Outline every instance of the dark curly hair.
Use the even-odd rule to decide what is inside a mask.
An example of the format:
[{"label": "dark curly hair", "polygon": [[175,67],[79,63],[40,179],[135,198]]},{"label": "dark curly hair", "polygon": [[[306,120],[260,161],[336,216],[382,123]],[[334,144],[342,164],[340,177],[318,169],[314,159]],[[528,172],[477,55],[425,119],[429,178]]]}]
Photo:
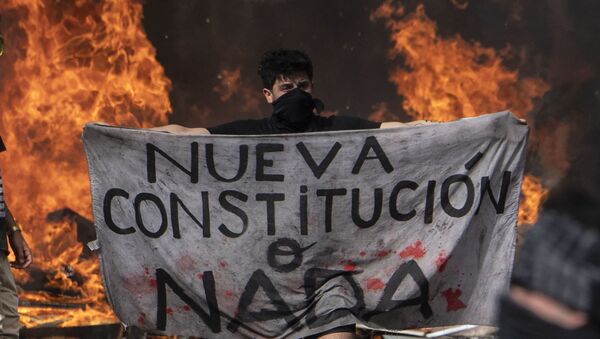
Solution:
[{"label": "dark curly hair", "polygon": [[296,50],[279,49],[265,52],[261,60],[258,69],[258,73],[263,83],[264,88],[272,89],[277,78],[282,75],[285,77],[292,77],[303,73],[307,74],[310,80],[312,81],[313,75],[313,67],[312,62],[306,53]]}]

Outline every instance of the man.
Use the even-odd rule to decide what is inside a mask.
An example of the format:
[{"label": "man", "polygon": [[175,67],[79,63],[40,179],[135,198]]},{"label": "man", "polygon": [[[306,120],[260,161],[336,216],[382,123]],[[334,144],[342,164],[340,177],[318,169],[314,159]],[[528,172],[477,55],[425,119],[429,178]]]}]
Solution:
[{"label": "man", "polygon": [[[272,104],[274,109],[271,117],[260,119],[239,120],[209,128],[188,128],[175,124],[154,128],[152,130],[194,134],[202,133],[207,134],[221,134],[244,135],[295,133],[325,131],[365,129],[399,127],[408,125],[396,122],[389,122],[379,123],[355,117],[341,116],[322,117],[318,115],[323,108],[322,102],[317,99],[313,99],[311,95],[314,89],[313,78],[313,65],[309,57],[301,51],[280,49],[266,52],[260,62],[258,72],[263,84],[262,92],[268,104]],[[423,122],[414,122],[410,124],[418,124]]]},{"label": "man", "polygon": [[545,204],[539,220],[534,228],[526,234],[524,243],[513,273],[510,294],[502,299],[499,320],[501,339],[535,339],[600,338],[600,217],[598,188],[593,185],[564,181],[559,186],[554,188]]},{"label": "man", "polygon": [[[10,267],[21,269],[27,268],[32,262],[31,250],[22,235],[19,227],[8,208],[3,196],[2,177],[2,173],[0,168],[0,338],[18,338],[20,325],[17,311],[18,301],[18,297],[15,282]],[[8,251],[8,241],[17,261],[9,263],[7,259]],[[1,138],[0,139],[0,154],[6,150]]]},{"label": "man", "polygon": [[[280,49],[266,52],[260,62],[258,72],[263,84],[262,92],[267,102],[273,106],[273,112],[270,117],[259,119],[238,120],[209,128],[187,128],[177,125],[171,125],[155,128],[153,130],[193,134],[202,133],[236,135],[250,135],[296,133],[326,131],[351,130],[397,127],[407,125],[395,122],[379,123],[356,117],[342,116],[323,117],[318,115],[323,109],[323,103],[317,99],[313,99],[312,94],[314,88],[313,79],[313,65],[309,57],[301,51]],[[354,326],[346,326],[333,329],[316,337],[327,339],[341,339],[354,338]]]}]

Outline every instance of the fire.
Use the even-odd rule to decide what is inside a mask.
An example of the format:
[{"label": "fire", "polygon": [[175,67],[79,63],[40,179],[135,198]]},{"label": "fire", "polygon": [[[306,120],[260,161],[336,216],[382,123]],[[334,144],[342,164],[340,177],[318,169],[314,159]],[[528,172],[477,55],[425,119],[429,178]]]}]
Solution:
[{"label": "fire", "polygon": [[[238,107],[240,111],[252,116],[262,117],[260,107],[260,95],[258,95],[254,89],[254,84],[249,81],[247,76],[243,75],[239,66],[235,67],[221,69],[217,76],[217,82],[213,87],[213,92],[217,94],[221,102],[229,102]],[[204,121],[208,124],[214,124],[214,117],[212,117],[212,121]],[[237,116],[232,119],[238,118]]]},{"label": "fire", "polygon": [[219,83],[213,87],[213,91],[219,95],[220,100],[224,102],[230,99],[232,95],[236,93],[238,89],[238,82],[240,81],[241,73],[240,68],[238,67],[232,70],[228,69],[224,69],[218,74],[217,78],[219,81]]},{"label": "fire", "polygon": [[374,13],[374,18],[385,18],[387,27],[391,32],[394,46],[390,54],[392,58],[403,55],[405,65],[397,68],[392,72],[390,79],[397,87],[398,93],[406,98],[403,105],[407,113],[417,119],[448,121],[464,117],[469,117],[484,113],[507,109],[521,117],[533,108],[533,99],[541,96],[549,90],[549,86],[539,78],[520,78],[518,71],[507,70],[503,65],[501,56],[494,49],[484,47],[477,43],[467,42],[459,36],[443,39],[438,36],[436,24],[426,16],[424,7],[420,4],[415,13],[407,15],[402,19],[396,19],[405,11],[394,8],[392,2],[385,2],[379,10]]},{"label": "fire", "polygon": [[77,240],[74,222],[67,220],[51,223],[45,220],[50,212],[68,207],[87,219],[91,219],[91,206],[86,164],[80,138],[83,125],[92,120],[133,127],[148,127],[166,123],[171,106],[168,97],[170,82],[155,58],[155,51],[142,28],[142,2],[111,0],[101,1],[3,0],[0,4],[0,14],[8,27],[2,27],[5,40],[5,53],[0,60],[1,103],[0,130],[8,149],[2,163],[9,206],[23,228],[25,237],[33,249],[35,267],[26,271],[13,271],[21,287],[38,282],[41,292],[24,291],[20,297],[25,304],[38,302],[63,306],[52,309],[21,307],[22,319],[26,326],[45,324],[68,326],[83,324],[113,323],[117,321],[105,299],[97,259],[81,259],[82,245]]},{"label": "fire", "polygon": [[389,108],[387,103],[383,102],[379,102],[372,107],[373,111],[370,114],[368,118],[371,120],[376,121],[393,121],[397,120],[397,118],[396,114],[392,112]]},{"label": "fire", "polygon": [[[403,64],[392,71],[389,80],[396,85],[398,94],[404,97],[403,108],[412,118],[439,121],[448,121],[508,109],[521,118],[533,108],[533,100],[542,96],[551,88],[543,80],[536,78],[521,77],[518,71],[507,69],[503,64],[502,55],[492,48],[487,48],[476,42],[468,42],[458,35],[450,38],[441,38],[438,34],[436,24],[426,16],[424,5],[419,5],[414,13],[406,14],[404,8],[388,0],[383,3],[372,15],[372,19],[383,19],[391,34],[392,48],[390,52],[390,59],[402,56]],[[531,175],[526,175],[524,179],[522,205],[520,209],[519,223],[534,223],[537,218],[537,210],[545,195],[546,190],[542,187],[539,180]],[[377,115],[385,114],[380,106]],[[466,6],[468,2],[460,2]]]},{"label": "fire", "polygon": [[519,224],[521,225],[525,224],[530,225],[534,224],[537,220],[539,207],[548,195],[548,190],[543,187],[539,179],[531,175],[527,175],[523,177],[522,188],[522,195],[519,208]]},{"label": "fire", "polygon": [[[167,114],[171,109],[168,97],[170,82],[155,58],[155,51],[142,29],[142,0],[66,1],[44,0],[3,0],[0,5],[6,49],[0,60],[0,101],[2,108],[0,131],[10,151],[2,156],[7,200],[23,228],[25,237],[33,248],[36,269],[14,272],[21,287],[37,283],[43,292],[24,291],[20,296],[23,302],[64,305],[60,308],[20,307],[25,326],[47,325],[64,326],[117,322],[105,299],[97,260],[81,258],[82,247],[74,230],[75,221],[67,220],[49,223],[46,218],[49,213],[67,207],[91,220],[87,170],[80,139],[81,127],[90,120],[133,127],[148,127],[167,123]],[[532,108],[533,99],[544,95],[549,86],[538,78],[524,78],[503,66],[501,55],[493,49],[465,41],[459,36],[446,39],[438,38],[436,25],[426,15],[421,5],[414,14],[405,15],[403,8],[387,0],[374,14],[374,18],[384,19],[391,33],[394,46],[390,57],[403,56],[405,65],[394,70],[389,78],[404,98],[404,110],[414,118],[445,121],[508,108],[521,117]],[[535,221],[538,207],[546,192],[536,177],[526,176],[523,185],[524,196],[519,222],[531,223]],[[235,82],[241,81],[240,69],[222,70],[216,90],[223,102],[238,97],[247,102],[246,110],[257,106],[258,99],[244,93],[236,93]],[[377,107],[383,116],[391,115],[384,103]],[[455,1],[466,6],[467,2]]]}]

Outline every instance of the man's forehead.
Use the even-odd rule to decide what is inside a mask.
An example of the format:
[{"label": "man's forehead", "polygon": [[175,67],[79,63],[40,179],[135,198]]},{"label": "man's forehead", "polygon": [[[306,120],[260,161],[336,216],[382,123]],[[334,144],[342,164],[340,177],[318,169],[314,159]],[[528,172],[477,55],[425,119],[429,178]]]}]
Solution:
[{"label": "man's forehead", "polygon": [[277,77],[277,81],[281,83],[295,83],[305,81],[310,81],[310,79],[306,73],[297,73],[299,74],[285,75],[281,74]]}]

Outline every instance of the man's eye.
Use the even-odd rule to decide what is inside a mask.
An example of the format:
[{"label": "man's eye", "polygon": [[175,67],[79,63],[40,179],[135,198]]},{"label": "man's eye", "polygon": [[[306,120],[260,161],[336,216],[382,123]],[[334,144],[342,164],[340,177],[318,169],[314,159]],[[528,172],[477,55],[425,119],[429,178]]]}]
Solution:
[{"label": "man's eye", "polygon": [[288,91],[292,89],[294,87],[291,85],[285,85],[281,87],[281,90],[284,91]]},{"label": "man's eye", "polygon": [[298,84],[298,86],[299,88],[304,90],[309,88],[310,87],[310,83],[308,82],[302,82]]}]

